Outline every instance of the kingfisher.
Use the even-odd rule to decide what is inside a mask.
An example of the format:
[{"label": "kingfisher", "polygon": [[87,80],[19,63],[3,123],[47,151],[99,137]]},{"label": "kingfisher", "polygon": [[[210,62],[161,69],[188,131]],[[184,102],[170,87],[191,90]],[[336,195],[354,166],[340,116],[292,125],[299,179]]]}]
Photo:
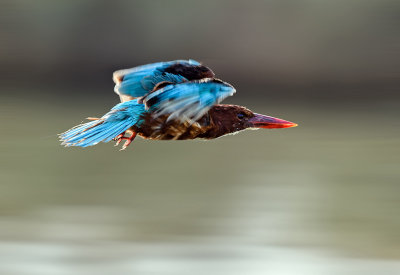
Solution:
[{"label": "kingfisher", "polygon": [[116,146],[124,140],[121,150],[125,150],[137,136],[147,139],[160,140],[213,139],[247,129],[267,129],[296,127],[296,123],[277,118],[256,113],[242,106],[237,105],[219,104],[223,99],[233,95],[236,91],[232,85],[217,78],[211,69],[192,59],[153,63],[113,72],[114,92],[119,95],[121,103],[117,104],[107,113],[101,117],[88,117],[88,122],[76,126],[59,135],[63,145],[85,147],[92,146],[102,142],[116,141]]}]

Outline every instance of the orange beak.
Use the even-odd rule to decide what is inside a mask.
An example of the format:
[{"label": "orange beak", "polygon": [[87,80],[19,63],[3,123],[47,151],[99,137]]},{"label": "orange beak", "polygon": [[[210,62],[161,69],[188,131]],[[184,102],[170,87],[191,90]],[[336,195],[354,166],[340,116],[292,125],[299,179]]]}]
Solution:
[{"label": "orange beak", "polygon": [[263,128],[267,129],[280,128],[287,128],[299,126],[297,124],[292,122],[264,115],[255,113],[255,116],[248,120],[255,128]]}]

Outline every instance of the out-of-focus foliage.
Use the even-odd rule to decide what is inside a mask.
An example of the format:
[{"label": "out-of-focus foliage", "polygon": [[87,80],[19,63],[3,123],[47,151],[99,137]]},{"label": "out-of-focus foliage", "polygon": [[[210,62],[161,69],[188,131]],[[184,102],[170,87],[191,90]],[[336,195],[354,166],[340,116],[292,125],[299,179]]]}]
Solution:
[{"label": "out-of-focus foliage", "polygon": [[2,75],[14,81],[23,75],[24,82],[33,82],[39,86],[49,81],[52,85],[71,82],[90,86],[109,84],[110,72],[117,69],[155,61],[189,57],[201,60],[215,68],[220,75],[234,79],[241,87],[272,85],[309,88],[316,84],[320,86],[329,84],[343,88],[336,92],[349,91],[347,85],[364,87],[364,94],[375,93],[370,88],[378,85],[385,91],[399,84],[398,78],[400,61],[398,46],[400,42],[398,32],[400,5],[394,0],[308,1],[239,1],[235,0],[217,1],[207,0],[201,1],[33,1],[20,0],[2,4],[1,15],[1,49],[0,58]]}]

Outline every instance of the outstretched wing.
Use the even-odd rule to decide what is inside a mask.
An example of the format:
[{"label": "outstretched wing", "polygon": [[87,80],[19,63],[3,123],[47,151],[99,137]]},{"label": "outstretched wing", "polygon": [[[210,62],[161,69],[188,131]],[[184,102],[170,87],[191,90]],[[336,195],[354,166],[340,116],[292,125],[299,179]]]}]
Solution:
[{"label": "outstretched wing", "polygon": [[177,61],[162,62],[154,63],[136,67],[129,69],[119,70],[113,73],[113,79],[116,84],[114,90],[120,97],[122,102],[134,99],[134,98],[143,96],[153,90],[153,89],[157,83],[165,81],[173,83],[180,83],[188,80],[185,77],[165,72],[165,69],[176,64],[183,64],[195,66],[200,65],[200,63],[194,60],[175,60]]},{"label": "outstretched wing", "polygon": [[169,120],[177,118],[182,121],[189,120],[196,121],[202,117],[214,104],[217,104],[227,97],[232,95],[237,91],[229,84],[217,79],[208,78],[179,84],[171,84],[153,92],[145,96],[142,100],[146,107],[156,115],[169,115]]}]

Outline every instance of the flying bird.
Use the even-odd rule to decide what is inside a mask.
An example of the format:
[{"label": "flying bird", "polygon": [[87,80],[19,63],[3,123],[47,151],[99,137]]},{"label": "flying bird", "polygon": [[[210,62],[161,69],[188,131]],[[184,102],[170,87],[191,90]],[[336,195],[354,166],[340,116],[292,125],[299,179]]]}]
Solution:
[{"label": "flying bird", "polygon": [[166,62],[160,62],[117,71],[112,75],[115,86],[114,91],[119,95],[121,102],[100,118],[88,117],[89,122],[78,125],[59,135],[63,145],[72,146],[88,147],[103,142],[116,141],[116,146],[123,140],[125,140],[121,150],[125,150],[137,135],[145,139],[162,140],[212,139],[250,128],[286,128],[298,126],[294,123],[277,118],[255,113],[242,106],[236,105],[218,104],[226,98],[233,95],[236,91],[232,85],[217,78],[211,69],[194,60],[177,60]]}]

